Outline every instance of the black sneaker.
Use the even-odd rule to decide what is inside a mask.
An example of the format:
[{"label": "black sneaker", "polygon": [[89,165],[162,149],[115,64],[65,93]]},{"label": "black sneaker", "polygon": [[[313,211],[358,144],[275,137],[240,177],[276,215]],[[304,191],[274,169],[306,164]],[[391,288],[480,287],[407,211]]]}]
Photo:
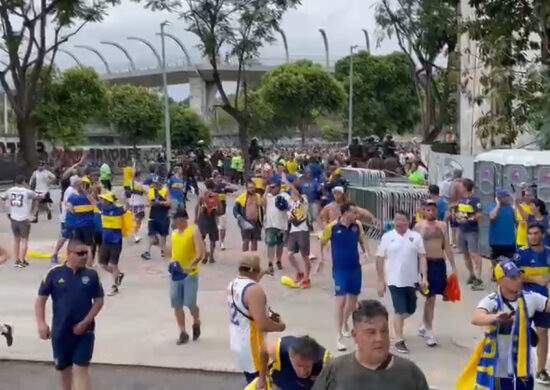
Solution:
[{"label": "black sneaker", "polygon": [[278,270],[282,270],[283,268],[282,263],[279,261],[276,262],[276,263]]},{"label": "black sneaker", "polygon": [[113,296],[117,294],[118,294],[119,291],[117,286],[115,285],[113,285],[111,289],[107,294],[107,296]]},{"label": "black sneaker", "polygon": [[52,215],[51,211],[48,211],[47,214],[47,219],[50,220],[52,219]]},{"label": "black sneaker", "polygon": [[207,264],[208,262],[208,257],[206,257],[202,260],[202,264]]},{"label": "black sneaker", "polygon": [[212,257],[210,257],[209,263],[213,264],[214,263],[216,262],[214,258]]},{"label": "black sneaker", "polygon": [[484,289],[484,285],[482,280],[478,278],[477,277],[473,283],[472,283],[471,287],[472,291],[483,291]]},{"label": "black sneaker", "polygon": [[473,275],[471,275],[468,279],[466,283],[466,284],[470,285],[474,283],[475,282],[477,278]]},{"label": "black sneaker", "polygon": [[550,377],[545,369],[541,371],[536,374],[536,375],[535,379],[537,383],[545,385],[549,385],[550,383]]},{"label": "black sneaker", "polygon": [[192,325],[192,337],[193,341],[195,341],[200,337],[201,331],[200,322]]},{"label": "black sneaker", "polygon": [[116,278],[115,284],[118,286],[120,286],[125,275],[124,273],[119,273]]},{"label": "black sneaker", "polygon": [[25,267],[29,266],[31,264],[26,261],[27,260],[22,260],[22,266]]},{"label": "black sneaker", "polygon": [[189,336],[186,332],[182,331],[179,336],[178,340],[176,342],[177,345],[181,345],[186,344],[189,340]]},{"label": "black sneaker", "polygon": [[[9,325],[5,324],[4,325],[5,331],[0,333],[0,334],[6,338],[7,346],[10,347],[13,343],[13,327]],[[538,379],[538,375],[537,373],[537,377]]]},{"label": "black sneaker", "polygon": [[409,353],[409,350],[407,346],[406,345],[404,340],[403,340],[396,342],[395,345],[394,345],[398,353],[407,354]]},{"label": "black sneaker", "polygon": [[24,268],[23,262],[20,260],[16,260],[14,264],[14,267],[17,268]]},{"label": "black sneaker", "polygon": [[268,266],[268,271],[270,275],[274,275],[274,268],[272,263],[271,262]]}]

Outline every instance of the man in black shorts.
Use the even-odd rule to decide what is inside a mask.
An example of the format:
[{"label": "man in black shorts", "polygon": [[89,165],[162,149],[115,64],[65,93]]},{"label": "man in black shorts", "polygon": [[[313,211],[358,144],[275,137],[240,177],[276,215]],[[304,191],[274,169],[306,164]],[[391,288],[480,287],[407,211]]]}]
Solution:
[{"label": "man in black shorts", "polygon": [[219,240],[219,233],[217,219],[218,215],[222,209],[221,201],[217,193],[214,192],[215,184],[212,179],[207,179],[205,182],[206,191],[202,194],[197,203],[195,212],[197,224],[204,240],[208,236],[210,244],[210,250],[209,252],[202,261],[205,265],[208,261],[211,263],[215,263],[214,253],[217,241]]}]

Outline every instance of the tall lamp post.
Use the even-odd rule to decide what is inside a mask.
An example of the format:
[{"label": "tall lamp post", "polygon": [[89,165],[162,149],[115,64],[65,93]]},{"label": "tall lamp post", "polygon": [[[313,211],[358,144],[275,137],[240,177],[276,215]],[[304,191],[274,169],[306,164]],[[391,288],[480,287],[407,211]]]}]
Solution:
[{"label": "tall lamp post", "polygon": [[170,116],[169,109],[167,77],[166,64],[165,37],[164,31],[165,27],[171,24],[167,21],[165,21],[160,24],[160,29],[162,52],[162,73],[163,83],[164,105],[164,124],[165,128],[166,148],[166,161],[167,169],[170,170],[170,164],[172,157],[171,139],[170,124]]},{"label": "tall lamp post", "polygon": [[354,50],[359,47],[356,45],[352,45],[350,48],[350,63],[349,76],[350,80],[349,87],[349,97],[348,128],[348,146],[352,144],[353,122],[353,77],[354,77],[353,73],[354,69],[353,66],[354,54]]}]

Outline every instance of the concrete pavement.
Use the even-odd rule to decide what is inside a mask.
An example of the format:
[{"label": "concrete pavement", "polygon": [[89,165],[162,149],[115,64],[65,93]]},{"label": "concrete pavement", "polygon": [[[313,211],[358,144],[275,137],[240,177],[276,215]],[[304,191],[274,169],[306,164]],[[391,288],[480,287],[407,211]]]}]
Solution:
[{"label": "concrete pavement", "polygon": [[[228,216],[227,252],[217,252],[217,263],[203,266],[200,274],[199,301],[203,326],[201,340],[177,347],[175,343],[178,332],[169,302],[169,277],[166,270],[167,265],[161,258],[157,248],[152,251],[153,261],[145,262],[138,258],[145,245],[126,241],[120,266],[126,274],[120,294],[115,297],[106,297],[106,303],[97,321],[94,363],[180,368],[220,371],[236,371],[235,360],[229,348],[228,331],[228,313],[226,301],[226,285],[237,273],[237,264],[240,257],[240,234],[234,218]],[[419,310],[406,324],[406,338],[411,352],[408,357],[419,365],[426,375],[431,386],[441,389],[453,389],[456,380],[469,358],[471,351],[482,335],[482,330],[470,325],[471,315],[478,301],[488,292],[473,292],[463,285],[463,300],[459,303],[437,302],[435,331],[440,345],[431,349],[415,334],[421,322],[423,299],[419,298]],[[10,264],[0,269],[0,322],[9,322],[15,326],[15,343],[9,350],[0,343],[0,359],[41,361],[48,362],[52,360],[50,343],[38,339],[33,312],[33,305],[40,280],[51,266],[47,260],[30,260],[31,266],[26,269],[16,269]],[[311,290],[291,290],[280,285],[279,280],[282,274],[295,275],[285,258],[283,262],[285,269],[274,277],[265,277],[262,284],[267,293],[269,305],[280,314],[287,326],[286,334],[309,334],[337,355],[335,347],[336,335],[333,317],[333,287],[329,268],[313,277]],[[51,252],[60,229],[56,214],[53,221],[33,225],[30,249],[42,252]],[[376,276],[374,263],[364,266],[364,285],[361,298],[376,298],[375,282]],[[0,225],[0,242],[11,249],[8,219],[3,216]],[[462,281],[466,279],[461,257],[457,256]],[[111,282],[107,275],[100,270],[106,290]],[[391,312],[391,301],[387,295],[383,300]],[[351,339],[345,343],[353,351],[353,343]],[[314,242],[312,246],[318,254],[318,245]],[[377,243],[372,243],[372,253]],[[229,212],[233,205],[230,199]],[[263,245],[260,253],[265,254]]]}]

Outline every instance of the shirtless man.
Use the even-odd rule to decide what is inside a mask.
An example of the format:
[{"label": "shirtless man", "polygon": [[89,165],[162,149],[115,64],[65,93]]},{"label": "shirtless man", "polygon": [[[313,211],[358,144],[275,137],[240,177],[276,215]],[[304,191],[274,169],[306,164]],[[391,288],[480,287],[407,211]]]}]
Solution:
[{"label": "shirtless man", "polygon": [[415,228],[423,237],[427,261],[427,275],[429,290],[422,293],[426,296],[426,302],[424,306],[423,323],[419,329],[419,335],[426,339],[426,344],[431,347],[437,345],[437,340],[432,330],[436,299],[436,295],[444,295],[447,285],[447,279],[446,260],[450,262],[453,274],[457,272],[454,257],[451,249],[447,231],[447,226],[445,222],[437,220],[438,213],[437,204],[432,199],[425,202],[423,219],[416,224]]},{"label": "shirtless man", "polygon": [[242,236],[242,248],[243,252],[247,252],[249,249],[254,252],[257,251],[257,244],[260,239],[261,241],[261,234],[263,217],[262,202],[261,196],[256,191],[256,187],[254,182],[250,180],[246,184],[246,192],[240,195],[235,201],[233,212],[238,221]]},{"label": "shirtless man", "polygon": [[346,202],[346,198],[343,187],[338,186],[333,188],[332,192],[334,196],[334,201],[326,205],[322,210],[318,218],[322,221],[324,227],[325,226],[330,223],[339,219],[341,215],[340,210],[341,206]]}]

